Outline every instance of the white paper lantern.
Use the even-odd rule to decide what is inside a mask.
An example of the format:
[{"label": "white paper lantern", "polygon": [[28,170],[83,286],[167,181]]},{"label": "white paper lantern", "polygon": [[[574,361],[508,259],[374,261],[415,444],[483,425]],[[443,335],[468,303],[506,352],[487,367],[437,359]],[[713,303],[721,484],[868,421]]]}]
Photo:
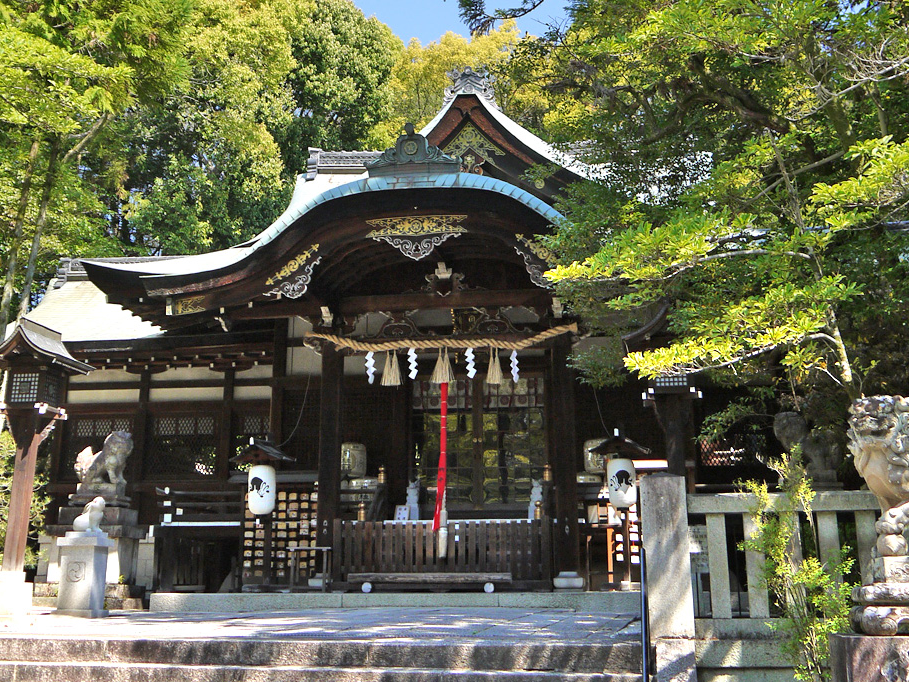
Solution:
[{"label": "white paper lantern", "polygon": [[606,464],[606,475],[609,492],[609,499],[612,505],[617,508],[628,508],[636,503],[636,473],[633,461],[627,458],[610,458]]},{"label": "white paper lantern", "polygon": [[251,466],[248,475],[248,509],[255,515],[269,515],[274,510],[276,498],[276,472],[273,466],[265,464]]}]

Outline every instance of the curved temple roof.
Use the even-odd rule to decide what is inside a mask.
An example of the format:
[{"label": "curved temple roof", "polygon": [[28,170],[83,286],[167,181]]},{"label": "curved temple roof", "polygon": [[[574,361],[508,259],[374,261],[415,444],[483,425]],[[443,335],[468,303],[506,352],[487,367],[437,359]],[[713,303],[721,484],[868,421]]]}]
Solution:
[{"label": "curved temple roof", "polygon": [[415,174],[411,173],[404,175],[393,175],[366,178],[331,188],[311,198],[303,199],[296,195],[286,210],[272,225],[245,244],[212,253],[140,263],[113,263],[82,260],[90,276],[93,269],[116,271],[127,277],[131,275],[144,283],[148,289],[157,287],[162,279],[172,276],[197,274],[201,276],[235,266],[274,240],[290,227],[319,205],[344,197],[373,192],[427,189],[468,189],[485,191],[509,197],[529,208],[550,222],[557,222],[562,216],[558,211],[528,192],[499,179],[474,174],[457,172]]}]

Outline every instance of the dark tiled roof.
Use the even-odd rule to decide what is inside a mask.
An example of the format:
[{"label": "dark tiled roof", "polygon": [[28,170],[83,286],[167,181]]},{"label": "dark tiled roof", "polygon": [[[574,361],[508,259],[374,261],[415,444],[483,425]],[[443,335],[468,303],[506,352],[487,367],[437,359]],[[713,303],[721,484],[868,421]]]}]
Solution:
[{"label": "dark tiled roof", "polygon": [[[53,279],[53,289],[59,289],[68,281],[87,281],[88,277],[80,258],[62,258]],[[159,256],[131,257],[124,256],[120,257],[100,258],[90,258],[94,262],[117,264],[129,264],[158,261],[185,257],[183,256]]]},{"label": "dark tiled roof", "polygon": [[312,180],[320,170],[326,171],[331,170],[336,171],[361,172],[365,171],[365,164],[379,157],[383,153],[379,151],[325,151],[318,148],[309,148],[309,157],[307,162],[306,175],[308,180]]}]

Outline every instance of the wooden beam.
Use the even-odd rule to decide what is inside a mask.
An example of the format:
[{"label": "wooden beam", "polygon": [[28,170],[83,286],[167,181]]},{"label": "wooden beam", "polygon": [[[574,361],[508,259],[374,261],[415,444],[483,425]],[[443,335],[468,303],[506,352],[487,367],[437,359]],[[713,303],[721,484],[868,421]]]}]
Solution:
[{"label": "wooden beam", "polygon": [[434,293],[410,293],[386,296],[375,296],[353,297],[342,300],[340,306],[340,314],[353,314],[373,311],[394,312],[421,309],[445,309],[518,306],[545,308],[551,305],[552,292],[542,289],[495,291],[486,290],[454,292],[444,297]]}]

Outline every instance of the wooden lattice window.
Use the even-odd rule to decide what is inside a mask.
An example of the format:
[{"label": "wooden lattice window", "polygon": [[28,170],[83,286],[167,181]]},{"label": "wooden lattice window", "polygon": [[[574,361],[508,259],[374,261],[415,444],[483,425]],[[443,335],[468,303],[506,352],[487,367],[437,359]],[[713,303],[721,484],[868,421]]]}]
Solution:
[{"label": "wooden lattice window", "polygon": [[232,436],[233,446],[231,456],[237,456],[249,443],[249,439],[252,437],[259,439],[263,439],[268,436],[270,425],[269,414],[266,412],[243,412],[235,415],[234,420],[234,428]]},{"label": "wooden lattice window", "polygon": [[148,448],[146,452],[145,475],[149,478],[178,478],[215,476],[217,460],[217,422],[214,416],[203,414],[174,414],[152,416]]},{"label": "wooden lattice window", "polygon": [[18,372],[16,373],[11,373],[10,382],[10,402],[15,403],[24,403],[37,401],[38,395],[39,372]]},{"label": "wooden lattice window", "polygon": [[133,417],[125,415],[108,415],[104,416],[71,414],[65,424],[65,435],[59,475],[60,480],[76,480],[74,468],[77,454],[89,445],[94,453],[102,449],[105,438],[114,431],[133,432]]},{"label": "wooden lattice window", "polygon": [[730,435],[727,439],[714,443],[700,443],[700,464],[706,467],[752,465],[767,455],[768,450],[766,434],[758,432],[750,432]]}]

